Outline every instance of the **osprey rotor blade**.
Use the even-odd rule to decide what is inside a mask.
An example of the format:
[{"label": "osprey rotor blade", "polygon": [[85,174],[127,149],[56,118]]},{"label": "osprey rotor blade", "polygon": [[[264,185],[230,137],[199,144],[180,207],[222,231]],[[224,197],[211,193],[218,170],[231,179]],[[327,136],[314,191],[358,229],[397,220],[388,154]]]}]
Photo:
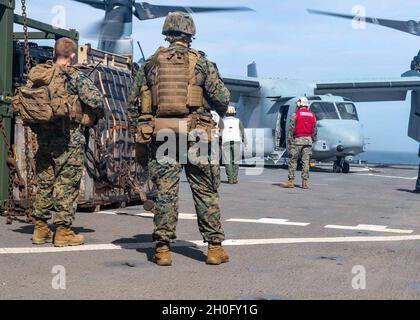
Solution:
[{"label": "osprey rotor blade", "polygon": [[100,34],[100,38],[104,40],[115,40],[120,38],[124,33],[126,25],[132,23],[132,12],[130,7],[121,6],[112,10],[107,12],[104,20],[102,24]]},{"label": "osprey rotor blade", "polygon": [[81,34],[86,38],[100,38],[103,40],[116,40],[120,38],[124,35],[124,29],[126,28],[126,24],[132,22],[132,17],[130,8],[124,7],[120,7],[108,12],[107,13],[104,19],[91,23]]},{"label": "osprey rotor blade", "polygon": [[179,11],[190,13],[197,13],[216,12],[249,11],[255,11],[247,7],[202,7],[172,6],[154,5],[144,2],[140,3],[135,3],[135,8],[134,15],[140,20],[145,20],[154,19],[167,16],[168,12]]},{"label": "osprey rotor blade", "polygon": [[86,4],[91,6],[95,8],[105,10],[105,1],[101,0],[72,0],[74,1]]},{"label": "osprey rotor blade", "polygon": [[413,35],[420,36],[420,22],[412,20],[408,21],[403,21],[383,19],[367,17],[352,15],[341,14],[316,10],[307,9],[309,13],[324,15],[341,18],[349,19],[359,21],[364,21],[368,23],[384,26],[390,28],[404,32],[409,33]]}]

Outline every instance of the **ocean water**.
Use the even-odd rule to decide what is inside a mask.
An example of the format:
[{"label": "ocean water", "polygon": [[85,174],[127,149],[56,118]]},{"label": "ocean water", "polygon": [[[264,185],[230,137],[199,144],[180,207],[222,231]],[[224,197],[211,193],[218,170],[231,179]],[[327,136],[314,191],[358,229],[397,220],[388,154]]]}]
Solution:
[{"label": "ocean water", "polygon": [[400,164],[419,165],[420,159],[415,151],[414,153],[408,152],[403,152],[381,151],[367,151],[355,157],[355,160],[361,160],[369,162],[367,163],[382,164]]}]

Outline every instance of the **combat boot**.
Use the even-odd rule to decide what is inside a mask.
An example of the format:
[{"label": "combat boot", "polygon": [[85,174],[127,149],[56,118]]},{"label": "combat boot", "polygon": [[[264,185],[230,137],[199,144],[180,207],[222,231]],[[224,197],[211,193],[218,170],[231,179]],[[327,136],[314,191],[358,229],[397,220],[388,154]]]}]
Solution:
[{"label": "combat boot", "polygon": [[302,189],[309,189],[308,184],[308,180],[307,179],[303,179],[302,182]]},{"label": "combat boot", "polygon": [[294,185],[294,179],[290,179],[289,177],[289,180],[287,182],[283,183],[282,182],[282,187],[285,188],[292,188],[296,187]]},{"label": "combat boot", "polygon": [[84,238],[82,235],[78,235],[69,227],[63,226],[59,226],[56,231],[54,238],[54,246],[59,247],[74,246],[83,245],[84,243]]},{"label": "combat boot", "polygon": [[167,244],[157,243],[155,249],[155,254],[154,252],[153,262],[160,266],[171,266],[172,264],[172,260],[171,255],[170,248]]},{"label": "combat boot", "polygon": [[53,238],[53,232],[49,229],[48,224],[45,220],[37,219],[36,218],[34,229],[32,240],[32,244],[39,245],[47,243],[51,243]]},{"label": "combat boot", "polygon": [[229,262],[229,256],[222,246],[221,244],[209,244],[208,249],[208,253],[207,257],[206,264],[213,265],[220,265],[220,264]]}]

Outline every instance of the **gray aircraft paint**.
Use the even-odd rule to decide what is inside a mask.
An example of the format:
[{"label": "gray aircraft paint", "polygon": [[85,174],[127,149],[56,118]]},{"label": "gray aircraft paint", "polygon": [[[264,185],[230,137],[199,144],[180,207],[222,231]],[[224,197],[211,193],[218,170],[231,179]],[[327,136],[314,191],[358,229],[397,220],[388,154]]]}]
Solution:
[{"label": "gray aircraft paint", "polygon": [[[296,108],[297,97],[305,95],[309,96],[313,96],[316,85],[312,82],[286,79],[258,79],[260,84],[260,88],[250,92],[241,94],[237,100],[232,103],[237,107],[238,115],[246,128],[246,133],[249,141],[255,142],[255,129],[262,129],[264,132],[264,156],[267,156],[273,152],[275,147],[275,132],[280,109],[284,105],[289,105],[286,132],[289,126],[290,118]],[[361,125],[359,121],[351,120],[335,120],[325,119],[318,122],[318,141],[314,146],[313,160],[325,160],[332,159],[338,156],[354,156],[363,152],[365,143]],[[336,96],[320,95],[321,101],[332,102],[353,102],[344,100],[342,97]],[[338,152],[336,147],[340,145],[344,146],[344,151]],[[241,79],[251,81],[256,79],[249,77]]]}]

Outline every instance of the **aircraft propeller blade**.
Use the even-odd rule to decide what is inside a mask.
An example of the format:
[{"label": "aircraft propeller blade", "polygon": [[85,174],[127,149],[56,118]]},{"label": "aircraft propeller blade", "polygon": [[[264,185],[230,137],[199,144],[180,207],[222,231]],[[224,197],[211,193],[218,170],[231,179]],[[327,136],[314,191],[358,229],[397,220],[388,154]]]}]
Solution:
[{"label": "aircraft propeller blade", "polygon": [[105,19],[98,21],[93,23],[87,28],[86,33],[82,32],[82,35],[88,38],[95,38],[99,37],[104,40],[118,40],[123,36],[124,30],[126,23],[132,22],[132,13],[129,7],[122,6],[107,12]]},{"label": "aircraft propeller blade", "polygon": [[360,17],[353,15],[348,15],[335,13],[316,10],[308,9],[309,14],[310,13],[324,15],[348,19],[360,19],[362,18],[368,23],[379,25],[398,30],[404,32],[409,33],[413,35],[420,36],[420,22],[412,20],[406,21],[392,20],[375,18],[367,17]]},{"label": "aircraft propeller blade", "polygon": [[104,22],[104,20],[102,17],[100,20],[93,22],[90,23],[87,27],[80,30],[80,34],[84,37],[82,38],[91,39],[97,39]]},{"label": "aircraft propeller blade", "polygon": [[95,8],[105,10],[105,1],[101,0],[74,0],[74,1],[86,4],[91,6]]},{"label": "aircraft propeller blade", "polygon": [[180,11],[190,13],[220,12],[235,11],[254,11],[253,9],[246,7],[196,7],[178,6],[174,6],[154,5],[144,2],[135,3],[135,8],[134,15],[140,20],[145,20],[154,19],[162,17],[166,17],[169,12]]}]

